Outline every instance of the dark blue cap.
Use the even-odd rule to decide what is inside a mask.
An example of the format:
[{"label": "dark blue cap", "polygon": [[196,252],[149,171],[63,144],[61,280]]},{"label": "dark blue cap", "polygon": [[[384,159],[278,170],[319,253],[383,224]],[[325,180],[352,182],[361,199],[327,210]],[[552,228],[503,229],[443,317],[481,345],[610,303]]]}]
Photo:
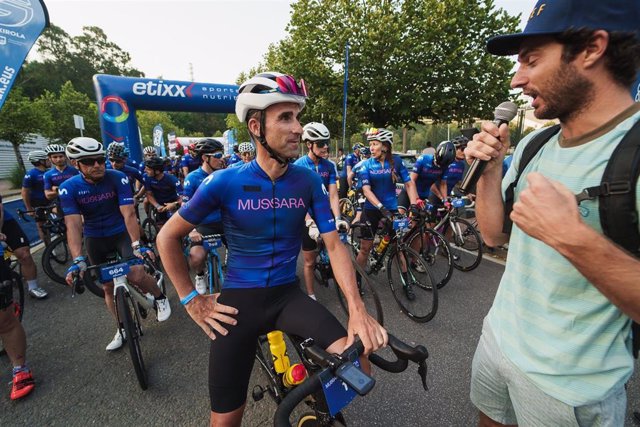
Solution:
[{"label": "dark blue cap", "polygon": [[640,30],[640,0],[539,0],[536,4],[530,15],[524,31],[520,33],[496,36],[487,41],[487,50],[494,55],[512,55],[517,54],[521,44],[527,37],[558,34],[570,29],[580,29],[584,28],[596,30],[635,32],[637,38]]}]

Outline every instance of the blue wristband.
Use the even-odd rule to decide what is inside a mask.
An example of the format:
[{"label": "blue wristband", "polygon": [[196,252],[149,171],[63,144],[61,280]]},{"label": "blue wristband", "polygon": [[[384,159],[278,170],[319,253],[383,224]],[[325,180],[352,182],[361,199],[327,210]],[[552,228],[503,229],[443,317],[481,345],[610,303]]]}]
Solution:
[{"label": "blue wristband", "polygon": [[186,296],[180,300],[181,304],[184,306],[185,306],[190,302],[197,296],[199,295],[197,291],[194,289]]}]

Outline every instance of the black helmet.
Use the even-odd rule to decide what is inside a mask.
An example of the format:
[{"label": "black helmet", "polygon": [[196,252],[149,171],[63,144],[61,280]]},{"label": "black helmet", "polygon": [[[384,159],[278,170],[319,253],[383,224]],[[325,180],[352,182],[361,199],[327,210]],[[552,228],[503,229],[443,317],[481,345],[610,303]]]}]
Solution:
[{"label": "black helmet", "polygon": [[152,157],[144,162],[144,166],[157,171],[164,171],[165,165],[165,161],[163,158],[159,157]]},{"label": "black helmet", "polygon": [[438,166],[445,168],[449,166],[455,159],[455,148],[453,142],[449,141],[442,141],[436,148],[435,156],[435,160]]},{"label": "black helmet", "polygon": [[451,141],[454,145],[456,149],[462,148],[462,149],[466,148],[467,142],[468,144],[469,139],[464,136],[458,136]]},{"label": "black helmet", "polygon": [[195,153],[199,156],[203,154],[213,153],[220,151],[224,151],[223,145],[218,141],[212,138],[204,138],[197,141],[194,148]]}]

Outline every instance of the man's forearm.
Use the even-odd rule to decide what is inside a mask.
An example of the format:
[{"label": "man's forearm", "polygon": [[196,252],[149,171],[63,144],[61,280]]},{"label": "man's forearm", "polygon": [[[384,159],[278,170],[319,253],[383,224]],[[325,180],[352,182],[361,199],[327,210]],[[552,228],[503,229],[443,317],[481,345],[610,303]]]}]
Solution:
[{"label": "man's forearm", "polygon": [[82,255],[82,222],[80,218],[75,218],[71,216],[65,218],[65,222],[67,229],[67,241],[72,258],[74,259],[77,257]]},{"label": "man's forearm", "polygon": [[496,169],[485,172],[479,180],[477,184],[476,201],[476,215],[483,239],[488,246],[498,246],[508,242],[510,236],[502,232],[504,212],[504,202],[502,198],[501,185],[501,170]]}]

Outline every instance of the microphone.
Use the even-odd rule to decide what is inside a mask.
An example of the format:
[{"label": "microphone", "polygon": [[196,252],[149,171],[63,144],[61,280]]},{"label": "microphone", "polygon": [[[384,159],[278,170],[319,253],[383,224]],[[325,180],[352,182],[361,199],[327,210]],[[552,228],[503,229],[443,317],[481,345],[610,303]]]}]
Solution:
[{"label": "microphone", "polygon": [[[487,164],[487,161],[476,159],[475,158],[464,177],[460,185],[459,189],[462,193],[466,194],[475,192],[475,187]],[[494,109],[494,118],[493,123],[499,127],[504,123],[508,123],[516,116],[518,107],[517,105],[511,102],[503,102]]]}]

